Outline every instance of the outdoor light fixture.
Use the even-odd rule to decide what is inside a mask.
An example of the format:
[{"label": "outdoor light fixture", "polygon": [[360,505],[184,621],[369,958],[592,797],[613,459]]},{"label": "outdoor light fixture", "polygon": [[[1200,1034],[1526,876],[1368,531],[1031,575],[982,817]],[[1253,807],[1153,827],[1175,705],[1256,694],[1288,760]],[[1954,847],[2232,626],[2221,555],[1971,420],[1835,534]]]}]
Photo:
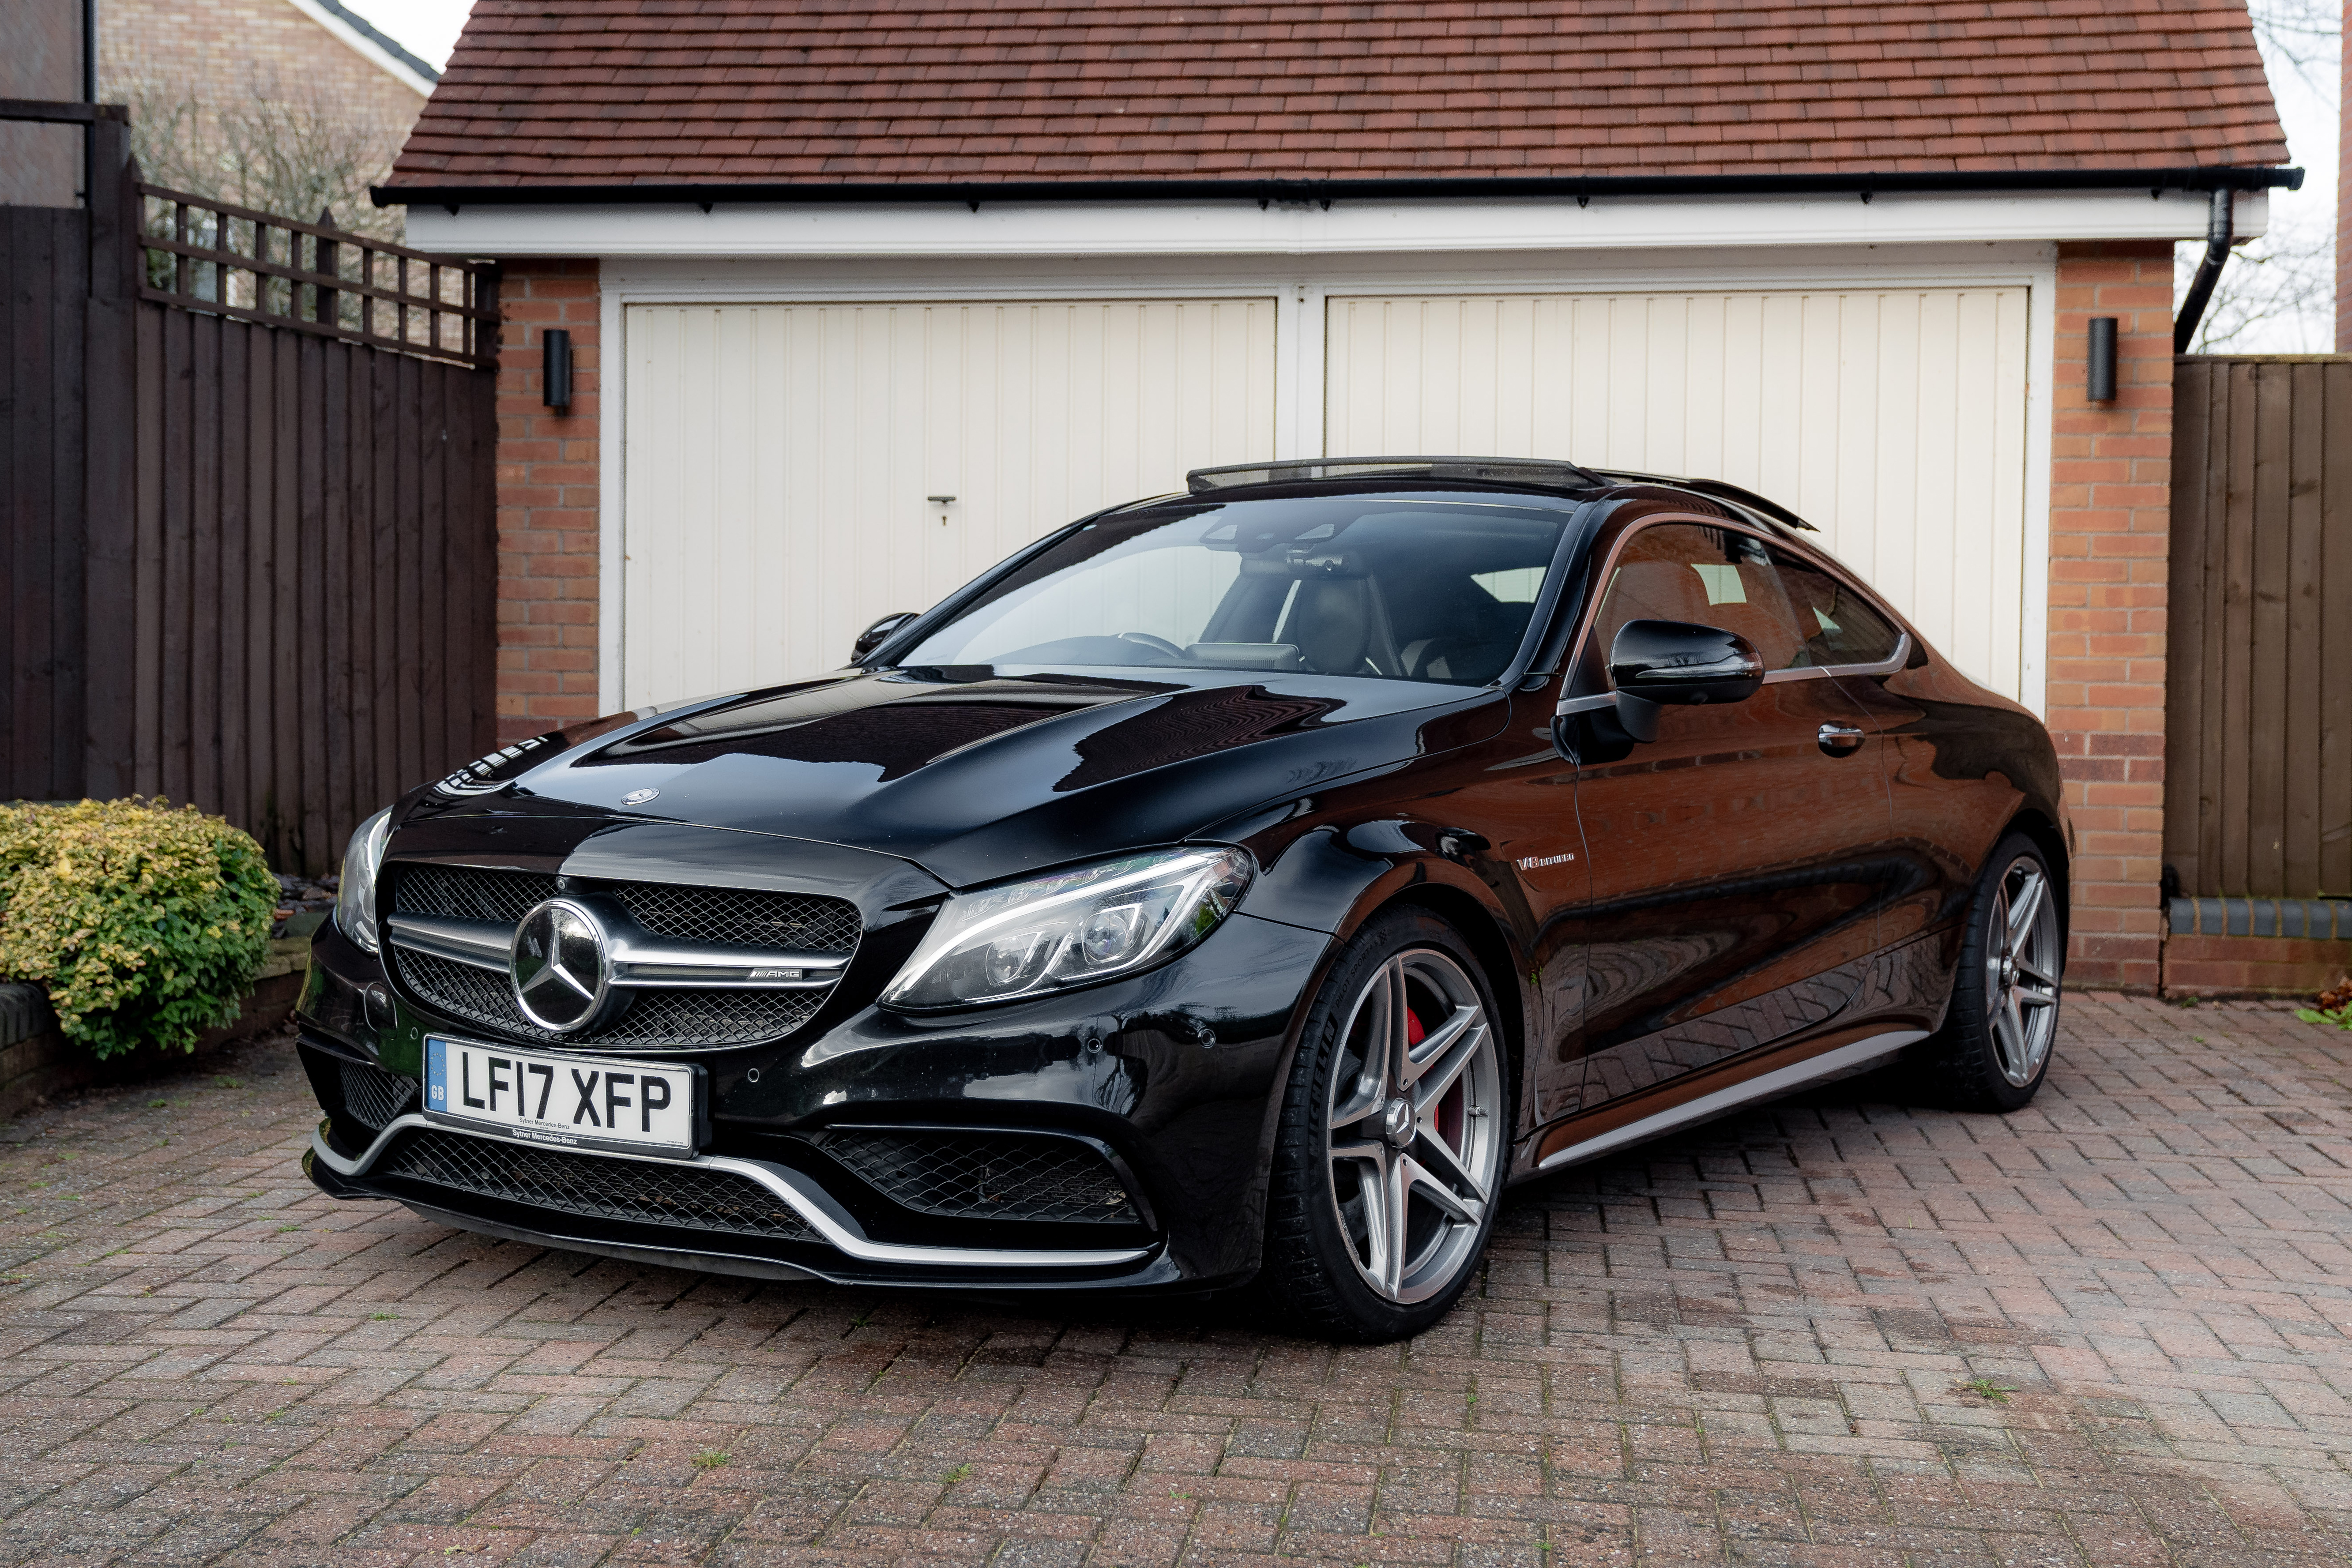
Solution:
[{"label": "outdoor light fixture", "polygon": [[567,411],[572,398],[572,362],[571,335],[568,330],[551,329],[541,331],[543,405],[559,411]]},{"label": "outdoor light fixture", "polygon": [[2090,318],[2088,330],[2087,400],[2096,403],[2113,402],[2116,396],[2117,340],[2117,319],[2113,317]]}]

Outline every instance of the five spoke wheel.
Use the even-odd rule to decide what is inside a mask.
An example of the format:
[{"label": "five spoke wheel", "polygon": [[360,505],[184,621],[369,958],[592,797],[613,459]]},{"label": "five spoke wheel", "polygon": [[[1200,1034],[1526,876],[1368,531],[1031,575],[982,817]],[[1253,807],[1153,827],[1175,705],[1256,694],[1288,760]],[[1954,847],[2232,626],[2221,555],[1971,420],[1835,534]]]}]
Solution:
[{"label": "five spoke wheel", "polygon": [[2049,877],[2037,858],[2021,855],[2007,867],[1994,889],[1984,945],[1986,1024],[2000,1072],[2012,1087],[2022,1089],[2033,1083],[2042,1068],[2054,1037],[2063,960],[2057,915]]},{"label": "five spoke wheel", "polygon": [[1375,1293],[1400,1305],[1428,1300],[1454,1284],[1480,1246],[1486,1209],[1496,1197],[1504,1140],[1502,1088],[1496,1040],[1476,988],[1454,959],[1433,948],[1413,948],[1394,955],[1375,972],[1355,1000],[1331,1083],[1324,1126],[1331,1198],[1358,1272]]}]

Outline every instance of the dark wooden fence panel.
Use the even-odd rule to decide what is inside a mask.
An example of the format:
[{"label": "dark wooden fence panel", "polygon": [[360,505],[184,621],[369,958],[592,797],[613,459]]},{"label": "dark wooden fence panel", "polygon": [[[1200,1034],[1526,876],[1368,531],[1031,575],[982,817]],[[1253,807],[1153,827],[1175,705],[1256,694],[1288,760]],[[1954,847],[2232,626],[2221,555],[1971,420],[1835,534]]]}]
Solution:
[{"label": "dark wooden fence panel", "polygon": [[158,794],[221,813],[260,837],[280,869],[329,869],[358,819],[406,789],[491,749],[495,727],[494,276],[491,271],[138,184],[119,110],[6,104],[5,117],[58,118],[91,124],[89,210],[0,208],[0,798]]},{"label": "dark wooden fence panel", "polygon": [[0,206],[0,500],[9,517],[5,554],[0,554],[0,611],[8,617],[0,646],[0,735],[8,755],[0,772],[0,797],[51,798],[79,790],[82,666],[70,651],[80,647],[85,521],[82,463],[89,221],[79,209]]},{"label": "dark wooden fence panel", "polygon": [[326,868],[360,818],[414,784],[493,748],[495,554],[488,438],[495,416],[491,375],[482,371],[145,300],[136,307],[140,365],[138,747],[132,787],[222,811],[257,835],[281,867]]},{"label": "dark wooden fence panel", "polygon": [[2352,896],[2352,357],[2184,357],[2177,363],[2168,657],[2165,858],[2190,896],[2300,898]]}]

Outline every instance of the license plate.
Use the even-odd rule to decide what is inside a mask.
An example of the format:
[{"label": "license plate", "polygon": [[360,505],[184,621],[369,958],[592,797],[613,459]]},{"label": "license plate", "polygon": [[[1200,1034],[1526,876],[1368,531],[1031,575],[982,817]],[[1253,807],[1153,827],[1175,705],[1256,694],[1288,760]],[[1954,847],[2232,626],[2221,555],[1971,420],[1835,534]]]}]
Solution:
[{"label": "license plate", "polygon": [[542,1144],[693,1156],[698,1148],[699,1068],[559,1055],[427,1036],[425,1115],[434,1121]]}]

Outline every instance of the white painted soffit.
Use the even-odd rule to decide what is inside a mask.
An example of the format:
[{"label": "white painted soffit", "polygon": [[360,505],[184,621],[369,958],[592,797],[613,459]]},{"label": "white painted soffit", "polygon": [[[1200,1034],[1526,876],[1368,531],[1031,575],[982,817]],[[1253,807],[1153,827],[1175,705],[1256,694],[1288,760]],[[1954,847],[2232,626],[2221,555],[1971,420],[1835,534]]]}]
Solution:
[{"label": "white painted soffit", "polygon": [[[2137,191],[1996,195],[1879,195],[1875,196],[1597,197],[1582,208],[1570,200],[1341,200],[1329,206],[1225,202],[989,204],[717,204],[707,214],[693,204],[507,205],[410,205],[407,244],[473,256],[709,257],[804,256],[998,257],[1171,254],[1290,255],[2076,240],[2192,240],[2204,238],[2210,201],[2202,193]],[[2266,192],[2236,196],[2236,232],[2242,240],[2262,234],[2268,217]]]}]

